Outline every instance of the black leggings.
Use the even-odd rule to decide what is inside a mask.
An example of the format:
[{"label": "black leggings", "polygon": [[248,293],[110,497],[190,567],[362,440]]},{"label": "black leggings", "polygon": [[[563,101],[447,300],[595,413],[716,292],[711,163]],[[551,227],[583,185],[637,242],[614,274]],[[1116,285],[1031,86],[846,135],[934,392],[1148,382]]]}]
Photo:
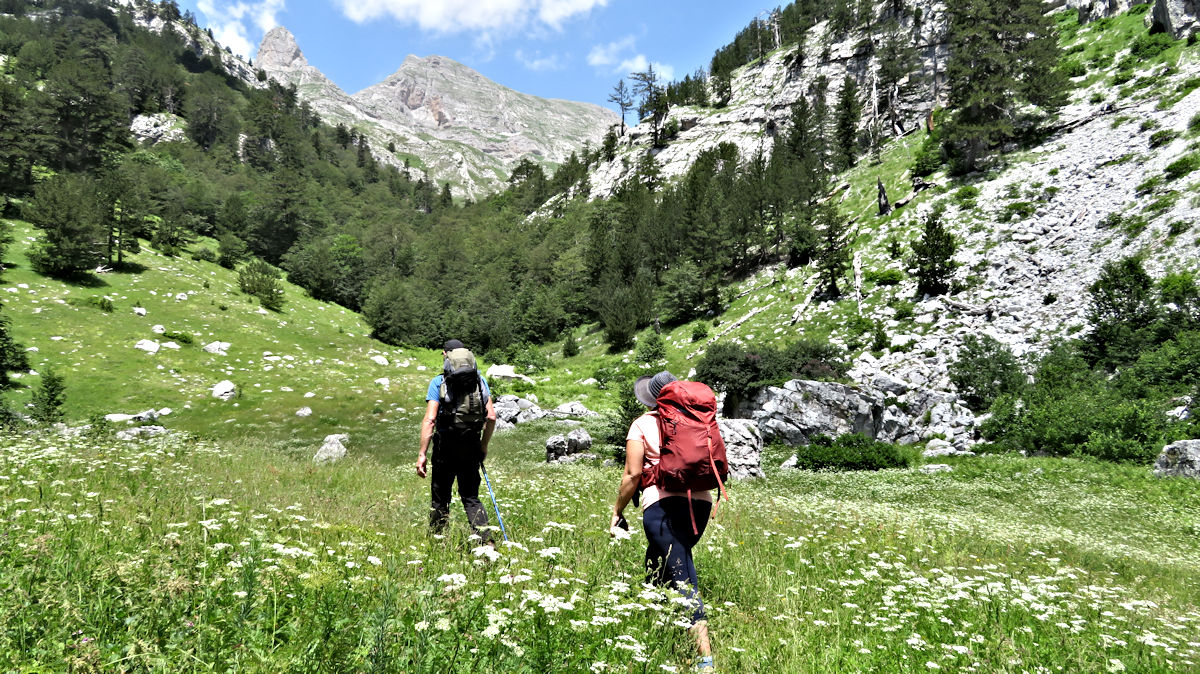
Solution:
[{"label": "black leggings", "polygon": [[[648,541],[645,563],[647,574],[647,581],[656,585],[670,585],[681,591],[687,599],[692,600],[695,606],[692,616],[693,623],[707,619],[699,591],[698,578],[691,550],[699,541],[708,522],[712,504],[707,501],[691,499],[689,509],[689,499],[685,497],[667,497],[646,508],[643,513],[643,525]],[[694,514],[696,530],[694,534],[692,519]]]},{"label": "black leggings", "polygon": [[480,464],[483,457],[479,434],[453,434],[439,431],[435,436],[431,460],[431,498],[430,527],[435,534],[444,531],[447,525],[453,484],[457,480],[458,492],[467,515],[472,532],[480,536],[486,542],[492,540],[488,525],[487,513],[479,498],[480,476]]}]

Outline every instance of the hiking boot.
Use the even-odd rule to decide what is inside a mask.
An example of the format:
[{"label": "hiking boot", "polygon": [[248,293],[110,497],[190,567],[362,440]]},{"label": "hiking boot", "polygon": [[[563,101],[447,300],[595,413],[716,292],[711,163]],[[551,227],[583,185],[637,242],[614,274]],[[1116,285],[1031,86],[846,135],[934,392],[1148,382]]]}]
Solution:
[{"label": "hiking boot", "polygon": [[714,674],[716,671],[713,658],[712,656],[703,656],[697,660],[693,671],[700,674]]}]

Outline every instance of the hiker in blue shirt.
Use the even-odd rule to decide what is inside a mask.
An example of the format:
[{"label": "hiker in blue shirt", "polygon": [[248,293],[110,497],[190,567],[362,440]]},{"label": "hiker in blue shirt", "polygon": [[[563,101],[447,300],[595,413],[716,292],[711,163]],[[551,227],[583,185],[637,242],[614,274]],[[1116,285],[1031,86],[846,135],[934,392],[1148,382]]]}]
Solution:
[{"label": "hiker in blue shirt", "polygon": [[[432,378],[427,391],[427,409],[421,425],[419,455],[415,465],[418,476],[427,477],[427,464],[431,474],[431,495],[430,528],[435,533],[441,533],[447,526],[452,486],[457,479],[459,494],[473,532],[488,544],[492,543],[487,514],[479,498],[480,467],[486,456],[497,418],[487,383],[478,373],[473,355],[456,338],[446,341],[443,351],[444,372]],[[431,460],[427,463],[427,453],[432,440],[433,450]]]}]

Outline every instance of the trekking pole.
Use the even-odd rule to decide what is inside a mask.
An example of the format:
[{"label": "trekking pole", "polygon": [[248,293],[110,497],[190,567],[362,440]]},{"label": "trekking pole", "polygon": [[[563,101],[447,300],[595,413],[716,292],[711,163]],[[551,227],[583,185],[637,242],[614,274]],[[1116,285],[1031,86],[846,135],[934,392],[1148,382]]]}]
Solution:
[{"label": "trekking pole", "polygon": [[497,501],[486,470],[482,461],[481,460],[480,467],[492,501],[496,512],[497,517],[502,533],[505,542],[509,542],[507,536],[502,517],[499,510]]}]

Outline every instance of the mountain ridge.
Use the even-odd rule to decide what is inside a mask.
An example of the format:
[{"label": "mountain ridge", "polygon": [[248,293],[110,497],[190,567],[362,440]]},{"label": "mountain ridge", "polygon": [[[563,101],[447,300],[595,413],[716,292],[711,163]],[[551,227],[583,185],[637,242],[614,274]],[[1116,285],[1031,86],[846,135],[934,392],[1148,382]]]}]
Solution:
[{"label": "mountain ridge", "polygon": [[[504,87],[463,64],[443,56],[407,56],[399,68],[381,82],[350,95],[307,61],[293,34],[281,25],[266,33],[259,48],[259,67],[281,83],[296,85],[299,95],[332,123],[343,123],[366,135],[378,160],[399,166],[409,164],[427,171],[433,180],[452,182],[456,193],[473,199],[502,187],[516,162],[530,156],[542,164],[560,165],[589,142],[597,143],[609,125],[617,122],[616,114],[600,106],[557,99],[545,99]],[[382,150],[394,146],[395,152]]]}]

